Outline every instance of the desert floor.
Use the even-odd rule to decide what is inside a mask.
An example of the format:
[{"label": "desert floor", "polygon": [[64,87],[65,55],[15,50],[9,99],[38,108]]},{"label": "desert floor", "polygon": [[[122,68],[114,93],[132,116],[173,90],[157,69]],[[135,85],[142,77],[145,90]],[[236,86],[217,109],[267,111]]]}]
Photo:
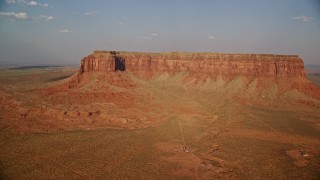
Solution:
[{"label": "desert floor", "polygon": [[[23,70],[1,70],[0,75],[1,108],[0,131],[0,179],[123,179],[215,179],[219,178],[244,179],[320,179],[320,108],[309,104],[301,104],[276,100],[265,100],[260,103],[234,98],[218,91],[214,93],[203,88],[186,89],[176,83],[180,78],[179,74],[170,78],[164,75],[152,80],[145,81],[133,89],[121,86],[127,91],[110,85],[106,87],[111,91],[124,94],[108,98],[102,102],[92,100],[79,103],[75,99],[62,98],[72,93],[61,92],[60,95],[42,97],[38,89],[66,80],[77,71],[72,68],[55,67],[46,69],[39,68]],[[52,112],[57,112],[57,121],[46,110],[47,116],[36,114],[32,116],[31,112],[40,112],[44,106]],[[319,85],[320,75],[308,75],[308,78]],[[128,74],[118,76],[130,77],[135,83],[141,81]],[[76,91],[87,92],[87,88],[95,88],[88,85]],[[53,109],[64,109],[67,115]],[[89,112],[94,112],[98,109],[96,117]],[[22,115],[21,112],[27,109],[28,113]],[[99,119],[110,120],[107,124]],[[83,96],[74,96],[78,99]],[[20,114],[13,115],[16,111]]]}]

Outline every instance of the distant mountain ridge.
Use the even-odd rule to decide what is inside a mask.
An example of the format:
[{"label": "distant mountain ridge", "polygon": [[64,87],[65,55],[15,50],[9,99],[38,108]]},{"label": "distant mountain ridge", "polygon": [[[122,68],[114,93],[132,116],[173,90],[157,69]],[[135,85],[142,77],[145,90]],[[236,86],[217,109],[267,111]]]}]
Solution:
[{"label": "distant mountain ridge", "polygon": [[320,65],[308,64],[306,64],[305,67],[306,73],[309,74],[320,74]]},{"label": "distant mountain ridge", "polygon": [[21,66],[17,67],[9,68],[11,70],[22,70],[33,69],[37,68],[35,69],[42,69],[53,68],[64,67],[62,66]]}]

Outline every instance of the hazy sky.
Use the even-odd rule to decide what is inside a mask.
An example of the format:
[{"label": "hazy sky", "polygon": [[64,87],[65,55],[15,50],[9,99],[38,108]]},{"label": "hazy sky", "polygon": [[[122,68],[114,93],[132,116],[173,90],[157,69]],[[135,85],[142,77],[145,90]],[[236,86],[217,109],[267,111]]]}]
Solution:
[{"label": "hazy sky", "polygon": [[82,0],[0,0],[0,63],[40,64],[44,65],[51,64],[78,64],[83,57],[98,49],[103,50],[146,51],[158,52],[169,51],[188,51],[241,53],[299,54],[304,60],[306,64],[320,64],[320,0],[313,0],[194,0]]}]

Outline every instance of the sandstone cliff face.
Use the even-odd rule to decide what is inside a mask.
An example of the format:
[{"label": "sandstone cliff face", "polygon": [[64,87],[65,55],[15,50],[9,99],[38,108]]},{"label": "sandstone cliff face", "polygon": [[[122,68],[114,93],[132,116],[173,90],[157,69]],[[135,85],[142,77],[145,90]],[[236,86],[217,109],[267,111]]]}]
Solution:
[{"label": "sandstone cliff face", "polygon": [[313,97],[320,98],[320,89],[306,79],[303,61],[298,55],[283,55],[261,54],[235,54],[213,53],[195,53],[181,52],[159,53],[118,52],[110,51],[94,51],[94,53],[84,58],[81,62],[81,66],[78,77],[68,86],[73,87],[83,79],[88,79],[86,74],[92,74],[92,72],[97,72],[111,74],[116,71],[128,71],[144,79],[149,79],[158,74],[164,73],[175,74],[180,72],[184,72],[188,75],[185,80],[196,78],[200,82],[204,82],[208,78],[215,79],[221,77],[228,82],[237,77],[241,76],[245,78],[246,86],[255,80],[259,83],[255,84],[256,94],[261,94],[261,89],[267,89],[270,83],[275,82],[278,96],[292,89],[296,89],[301,92]]},{"label": "sandstone cliff face", "polygon": [[121,52],[117,54],[113,54],[108,51],[95,51],[94,53],[84,58],[81,62],[81,67],[80,72],[112,72],[116,70],[116,59],[120,58],[124,60],[125,70],[133,72],[156,72],[160,71],[175,72],[185,71],[189,73],[202,73],[214,76],[217,75],[243,75],[247,76],[278,77],[282,77],[295,78],[300,77],[304,78],[305,76],[303,61],[296,55],[276,55],[254,54],[234,54],[212,53],[141,53]]}]

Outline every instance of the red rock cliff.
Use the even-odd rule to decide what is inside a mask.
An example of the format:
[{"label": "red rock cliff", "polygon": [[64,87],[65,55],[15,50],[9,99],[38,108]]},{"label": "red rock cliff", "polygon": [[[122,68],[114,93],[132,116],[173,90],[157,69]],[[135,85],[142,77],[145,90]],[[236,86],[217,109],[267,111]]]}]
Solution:
[{"label": "red rock cliff", "polygon": [[95,51],[94,53],[84,58],[81,62],[81,66],[80,73],[95,71],[98,72],[112,72],[116,70],[116,58],[122,58],[126,70],[133,72],[140,71],[148,71],[155,72],[160,71],[175,72],[186,71],[190,73],[202,73],[214,75],[235,75],[258,76],[267,76],[296,77],[305,77],[304,66],[303,61],[296,55],[282,55],[260,54],[235,54],[213,53],[178,53],[174,52],[170,53],[147,53],[125,52],[121,52],[117,53],[109,51]]},{"label": "red rock cliff", "polygon": [[172,74],[184,71],[190,76],[196,76],[200,74],[204,79],[208,77],[216,78],[218,75],[225,79],[230,80],[237,76],[247,77],[248,82],[254,79],[259,79],[257,88],[267,88],[266,80],[275,82],[278,86],[281,93],[292,89],[296,89],[314,97],[320,98],[320,89],[306,79],[303,61],[298,55],[283,55],[261,54],[236,54],[214,53],[199,53],[181,52],[159,53],[122,52],[108,51],[94,51],[94,53],[86,57],[81,61],[80,76],[89,72],[104,72],[111,73],[115,71],[129,71],[143,78],[149,79],[155,74],[163,72],[167,72]]}]

